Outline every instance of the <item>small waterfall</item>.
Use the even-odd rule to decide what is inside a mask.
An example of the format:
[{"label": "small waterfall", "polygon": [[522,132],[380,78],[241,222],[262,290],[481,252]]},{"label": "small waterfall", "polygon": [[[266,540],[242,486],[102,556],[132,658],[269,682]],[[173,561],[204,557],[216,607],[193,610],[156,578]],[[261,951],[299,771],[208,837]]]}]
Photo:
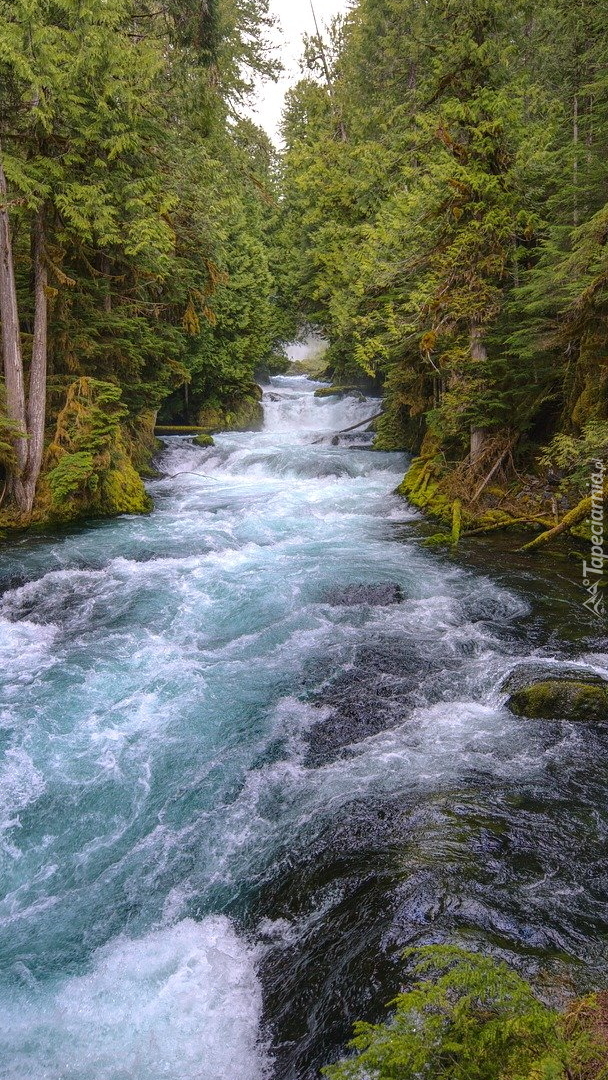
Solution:
[{"label": "small waterfall", "polygon": [[303,377],[281,376],[271,378],[271,385],[264,393],[265,431],[279,434],[288,433],[299,437],[311,433],[326,433],[337,432],[370,418],[379,411],[379,401],[371,399],[359,400],[357,396],[346,395],[339,397],[315,397],[314,390],[326,385]]}]

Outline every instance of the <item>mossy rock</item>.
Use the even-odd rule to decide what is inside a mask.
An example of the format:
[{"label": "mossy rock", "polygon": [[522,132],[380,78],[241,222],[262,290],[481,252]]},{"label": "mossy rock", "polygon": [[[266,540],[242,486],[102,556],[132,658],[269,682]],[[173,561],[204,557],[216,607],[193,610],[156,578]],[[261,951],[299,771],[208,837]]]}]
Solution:
[{"label": "mossy rock", "polygon": [[396,488],[396,493],[407,499],[410,504],[425,511],[443,522],[452,522],[452,513],[453,501],[440,490],[439,481],[441,474],[440,468],[433,459],[418,457],[413,460],[408,471],[400,485]]},{"label": "mossy rock", "polygon": [[314,396],[319,398],[349,396],[357,397],[361,401],[365,400],[365,396],[356,386],[329,386],[315,389]]},{"label": "mossy rock", "polygon": [[240,432],[262,430],[264,422],[264,411],[261,402],[263,392],[256,384],[252,384],[244,394],[223,403],[208,402],[201,408],[198,415],[199,427],[211,432],[231,431]]},{"label": "mossy rock", "polygon": [[548,679],[520,688],[511,694],[507,704],[511,711],[517,716],[535,719],[608,722],[608,682],[598,680],[593,682],[573,679]]},{"label": "mossy rock", "polygon": [[99,485],[97,496],[92,505],[93,512],[102,516],[113,516],[123,514],[142,514],[149,513],[153,508],[153,503],[143,484],[140,476],[128,459],[124,457],[117,462],[117,467],[109,469],[103,476]]},{"label": "mossy rock", "polygon": [[197,446],[205,448],[214,446],[215,442],[213,438],[210,434],[202,433],[193,438],[193,444]]}]

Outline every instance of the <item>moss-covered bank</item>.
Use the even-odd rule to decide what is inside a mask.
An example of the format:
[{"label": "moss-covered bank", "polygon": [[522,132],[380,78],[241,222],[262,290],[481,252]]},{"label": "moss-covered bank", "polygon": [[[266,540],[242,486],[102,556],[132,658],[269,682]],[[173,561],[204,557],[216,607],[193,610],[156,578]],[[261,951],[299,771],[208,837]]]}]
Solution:
[{"label": "moss-covered bank", "polygon": [[237,396],[229,397],[222,401],[216,400],[211,400],[200,407],[197,414],[197,423],[209,433],[225,431],[259,431],[263,429],[264,417],[263,407],[261,401],[263,392],[257,384],[252,384]]},{"label": "moss-covered bank", "polygon": [[426,435],[419,456],[415,457],[397,490],[409,503],[443,525],[452,528],[456,509],[459,520],[458,535],[469,536],[515,527],[540,534],[527,546],[534,547],[569,531],[580,540],[590,538],[590,498],[579,498],[574,488],[568,497],[559,497],[540,471],[509,475],[484,463],[476,468],[468,462],[452,466]]},{"label": "moss-covered bank", "polygon": [[143,477],[153,476],[152,457],[160,445],[154,434],[155,411],[147,410],[131,417],[121,399],[121,391],[115,384],[84,377],[76,380],[68,387],[63,404],[48,435],[43,465],[32,513],[24,517],[9,506],[0,516],[0,528],[19,529],[47,523],[66,523],[86,518],[148,513],[152,508],[152,501],[145,488]]}]

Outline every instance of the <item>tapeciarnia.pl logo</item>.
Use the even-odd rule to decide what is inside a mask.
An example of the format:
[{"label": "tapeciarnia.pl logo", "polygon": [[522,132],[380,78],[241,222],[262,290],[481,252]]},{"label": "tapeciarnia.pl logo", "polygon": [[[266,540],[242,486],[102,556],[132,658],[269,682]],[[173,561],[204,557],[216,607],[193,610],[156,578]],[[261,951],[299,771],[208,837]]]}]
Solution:
[{"label": "tapeciarnia.pl logo", "polygon": [[605,551],[605,513],[603,492],[606,463],[598,459],[594,465],[594,471],[591,476],[591,555],[590,562],[583,560],[583,584],[588,594],[583,606],[599,617],[603,617],[606,612],[605,601],[603,591],[603,575],[605,563],[608,557]]}]

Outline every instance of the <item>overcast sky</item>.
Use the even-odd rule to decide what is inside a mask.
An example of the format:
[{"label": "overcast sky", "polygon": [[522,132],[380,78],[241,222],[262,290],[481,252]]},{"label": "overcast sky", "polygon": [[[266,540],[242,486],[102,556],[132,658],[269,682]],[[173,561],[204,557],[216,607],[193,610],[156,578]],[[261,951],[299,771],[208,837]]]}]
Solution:
[{"label": "overcast sky", "polygon": [[[298,61],[302,52],[302,34],[307,33],[314,33],[314,24],[309,0],[270,0],[270,9],[280,20],[282,32],[276,34],[278,49],[278,55],[285,67],[284,76],[278,84],[268,83],[259,87],[254,119],[265,129],[275,142],[279,142],[278,131],[285,92],[300,76]],[[330,23],[334,15],[345,11],[348,5],[348,0],[313,0],[317,17],[322,32],[324,24]]]}]

